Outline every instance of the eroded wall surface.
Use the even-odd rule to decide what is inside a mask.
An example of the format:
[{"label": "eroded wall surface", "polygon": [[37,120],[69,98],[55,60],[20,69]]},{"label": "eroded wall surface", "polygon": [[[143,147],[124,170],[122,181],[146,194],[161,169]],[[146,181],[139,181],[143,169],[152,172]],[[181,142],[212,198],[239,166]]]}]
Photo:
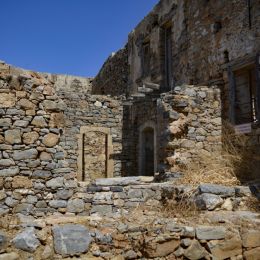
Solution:
[{"label": "eroded wall surface", "polygon": [[[129,36],[128,49],[129,47],[129,64],[130,68],[129,85],[131,93],[137,92],[137,86],[141,86],[144,81],[151,81],[162,86],[165,84],[164,79],[165,70],[164,65],[164,29],[171,25],[171,41],[172,43],[171,50],[173,86],[184,83],[189,84],[223,84],[223,70],[222,65],[238,59],[253,55],[260,51],[260,5],[259,1],[252,1],[249,8],[247,1],[210,1],[200,0],[190,4],[190,1],[168,1],[164,0],[159,2],[152,12],[145,17]],[[143,43],[148,41],[150,44],[150,73],[144,76],[142,67]]]},{"label": "eroded wall surface", "polygon": [[92,94],[99,94],[117,96],[126,94],[128,83],[128,47],[127,45],[115,53],[111,54],[111,55],[105,62],[100,70],[98,74],[93,81],[93,85]]}]

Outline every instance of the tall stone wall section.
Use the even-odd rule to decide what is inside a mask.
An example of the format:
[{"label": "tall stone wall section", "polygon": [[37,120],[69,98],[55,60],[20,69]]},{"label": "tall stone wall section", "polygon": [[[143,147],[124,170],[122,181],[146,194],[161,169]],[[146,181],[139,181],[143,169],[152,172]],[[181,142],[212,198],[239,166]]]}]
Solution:
[{"label": "tall stone wall section", "polygon": [[173,172],[178,168],[186,165],[190,162],[195,160],[202,155],[208,155],[221,150],[222,144],[222,128],[220,91],[217,87],[213,87],[186,85],[176,87],[174,91],[163,94],[159,97],[148,96],[144,98],[139,97],[124,103],[123,138],[123,151],[131,151],[128,155],[128,159],[124,168],[127,175],[137,175],[138,173],[140,158],[140,143],[139,135],[141,135],[141,130],[143,126],[152,126],[156,134],[156,149],[157,171],[172,169]]},{"label": "tall stone wall section", "polygon": [[[173,85],[184,84],[202,84],[211,85],[218,84],[223,85],[226,80],[223,74],[223,65],[230,62],[241,59],[245,59],[249,56],[255,57],[256,53],[260,51],[260,39],[259,35],[260,29],[259,23],[260,15],[259,1],[252,1],[250,8],[247,2],[242,0],[236,1],[221,1],[217,2],[200,0],[192,4],[186,0],[171,1],[161,0],[154,8],[138,25],[129,36],[128,44],[129,48],[129,63],[130,69],[129,82],[130,92],[135,93],[145,80],[165,86],[164,77],[164,30],[168,25],[172,27],[171,39],[172,43],[171,50]],[[150,74],[144,76],[142,73],[142,47],[144,41],[150,41]]]},{"label": "tall stone wall section", "polygon": [[114,96],[126,94],[127,90],[128,82],[128,46],[126,45],[125,47],[115,53],[111,54],[111,56],[107,59],[97,75],[93,81],[93,87],[92,92],[93,94],[110,95]]},{"label": "tall stone wall section", "polygon": [[[110,155],[114,163],[114,175],[120,175],[121,169],[120,159],[121,149],[121,128],[122,108],[121,101],[102,96],[91,96],[88,89],[77,92],[66,89],[55,91],[54,82],[42,74],[14,68],[6,64],[1,64],[0,69],[0,187],[1,191],[0,202],[0,214],[7,212],[42,215],[56,211],[57,207],[64,206],[64,201],[60,205],[55,204],[55,198],[70,198],[78,187],[79,166],[78,161],[80,153],[79,148],[80,130],[81,126],[100,127],[107,128],[112,140],[113,149]],[[86,175],[84,181],[88,181],[91,177]]]}]

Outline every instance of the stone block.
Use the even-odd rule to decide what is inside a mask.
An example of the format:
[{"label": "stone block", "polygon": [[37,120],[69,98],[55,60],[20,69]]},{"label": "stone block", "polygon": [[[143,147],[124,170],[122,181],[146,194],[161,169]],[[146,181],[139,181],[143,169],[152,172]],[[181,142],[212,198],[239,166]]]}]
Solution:
[{"label": "stone block", "polygon": [[52,228],[54,243],[54,248],[56,253],[61,255],[64,256],[70,256],[79,255],[88,251],[90,245],[92,241],[92,239],[89,231],[82,225],[71,224],[67,224],[63,226],[55,226]]},{"label": "stone block", "polygon": [[213,226],[201,226],[196,228],[196,237],[200,240],[215,240],[224,239],[226,235],[226,229],[225,227]]},{"label": "stone block", "polygon": [[9,130],[5,131],[5,141],[10,144],[17,144],[21,143],[21,134],[20,130],[16,129],[12,130]]},{"label": "stone block", "polygon": [[92,209],[91,210],[91,214],[96,213],[103,215],[110,214],[112,213],[112,206],[110,205],[93,205]]},{"label": "stone block", "polygon": [[0,177],[11,177],[17,175],[19,172],[19,168],[17,167],[11,167],[4,169],[0,170]]},{"label": "stone block", "polygon": [[83,200],[81,199],[73,199],[68,201],[67,211],[73,213],[78,213],[83,212],[85,208],[85,204]]},{"label": "stone block", "polygon": [[259,260],[260,258],[260,247],[256,247],[258,248],[254,248],[250,250],[244,252],[244,259],[247,260]]},{"label": "stone block", "polygon": [[43,144],[48,147],[53,147],[57,144],[59,140],[59,136],[55,134],[51,133],[50,133],[46,135],[45,135],[42,141]]},{"label": "stone block", "polygon": [[58,177],[54,178],[46,182],[46,186],[49,188],[54,189],[60,188],[64,186],[64,178],[62,177]]},{"label": "stone block", "polygon": [[33,131],[33,132],[24,133],[23,136],[23,142],[26,144],[31,144],[35,143],[38,139],[39,138],[39,134],[38,133]]},{"label": "stone block", "polygon": [[225,259],[233,257],[240,255],[242,255],[242,242],[239,236],[240,235],[236,235],[226,240],[214,240],[207,243],[209,249],[212,254],[214,260],[215,259]]},{"label": "stone block", "polygon": [[0,127],[10,127],[12,124],[12,120],[9,118],[1,118],[0,121]]},{"label": "stone block", "polygon": [[31,123],[33,125],[37,127],[42,128],[47,127],[47,124],[43,116],[35,116]]},{"label": "stone block", "polygon": [[0,108],[7,108],[15,106],[16,99],[15,94],[9,93],[1,93],[0,96]]},{"label": "stone block", "polygon": [[14,151],[13,158],[15,160],[23,160],[32,159],[36,159],[38,155],[38,151],[37,150],[33,148],[34,149],[30,149],[22,151]]},{"label": "stone block", "polygon": [[12,252],[10,253],[6,253],[0,254],[0,260],[19,260],[20,258],[20,257],[16,252]]},{"label": "stone block", "polygon": [[12,241],[15,247],[22,250],[33,253],[37,248],[40,244],[39,240],[37,238],[35,233],[35,229],[33,227],[29,227],[17,235],[16,236]]},{"label": "stone block", "polygon": [[13,160],[11,159],[0,159],[0,165],[1,167],[5,167],[14,166],[15,164]]},{"label": "stone block", "polygon": [[193,240],[190,246],[185,250],[184,251],[184,256],[188,259],[192,260],[196,260],[201,259],[208,255],[208,254],[204,247],[202,247],[200,243],[196,240]]},{"label": "stone block", "polygon": [[66,208],[67,206],[67,201],[63,200],[52,200],[49,202],[49,206],[53,208]]},{"label": "stone block", "polygon": [[28,189],[32,187],[32,179],[31,181],[28,177],[22,176],[15,176],[12,181],[12,188],[16,189],[19,188],[23,188]]},{"label": "stone block", "polygon": [[50,171],[44,170],[37,170],[33,172],[32,177],[36,179],[38,178],[41,179],[49,179],[52,175]]},{"label": "stone block", "polygon": [[208,193],[218,195],[220,195],[224,197],[230,197],[235,195],[235,188],[233,187],[228,187],[220,185],[212,184],[201,184],[199,187],[200,194],[201,193]]},{"label": "stone block", "polygon": [[219,206],[221,206],[222,205],[224,201],[223,200],[220,196],[213,194],[204,193],[202,194],[197,196],[195,200],[196,205],[199,209],[204,210],[213,210]]},{"label": "stone block", "polygon": [[260,230],[249,230],[247,231],[243,231],[241,234],[242,241],[243,247],[249,248],[252,247],[260,247]]},{"label": "stone block", "polygon": [[18,101],[18,105],[25,110],[34,110],[36,106],[36,105],[27,99],[22,98],[22,99]]}]

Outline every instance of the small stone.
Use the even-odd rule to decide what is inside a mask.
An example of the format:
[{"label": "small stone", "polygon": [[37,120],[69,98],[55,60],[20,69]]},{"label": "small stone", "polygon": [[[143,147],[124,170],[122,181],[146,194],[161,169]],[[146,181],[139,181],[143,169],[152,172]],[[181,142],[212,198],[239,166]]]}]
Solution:
[{"label": "small stone", "polygon": [[33,227],[29,227],[17,235],[16,236],[12,241],[15,247],[22,250],[29,252],[34,252],[40,244],[39,240],[37,238],[35,233],[35,229]]},{"label": "small stone", "polygon": [[21,99],[20,101],[19,99],[18,105],[22,106],[20,107],[26,110],[34,110],[36,106],[34,106],[36,105],[27,99]]},{"label": "small stone", "polygon": [[49,206],[53,208],[66,208],[67,206],[67,201],[63,200],[52,200],[49,202]]},{"label": "small stone", "polygon": [[55,226],[52,228],[54,241],[54,247],[55,251],[57,254],[61,254],[63,256],[69,256],[78,255],[87,252],[90,244],[92,240],[90,233],[83,225],[71,224],[65,224],[67,225],[59,226]]},{"label": "small stone", "polygon": [[66,200],[72,197],[73,193],[73,191],[71,190],[64,189],[62,190],[57,191],[57,194],[56,195],[58,199],[61,199]]},{"label": "small stone", "polygon": [[17,167],[11,167],[4,169],[0,170],[0,177],[11,177],[17,175],[19,172],[19,168]]},{"label": "small stone", "polygon": [[210,194],[220,195],[226,197],[230,197],[235,195],[235,188],[233,187],[228,187],[220,185],[212,184],[201,184],[199,187],[200,194],[201,193],[212,193]]},{"label": "small stone", "polygon": [[25,128],[29,125],[29,121],[21,120],[17,120],[14,122],[14,126],[17,127]]},{"label": "small stone", "polygon": [[0,250],[4,248],[6,246],[7,242],[7,237],[5,233],[1,231],[0,232]]},{"label": "small stone", "polygon": [[12,253],[6,253],[0,254],[0,260],[19,260],[20,258],[18,254],[14,252],[10,252]]},{"label": "small stone", "polygon": [[45,135],[42,141],[43,144],[48,147],[53,147],[57,144],[59,140],[59,136],[55,134],[51,133],[50,133],[46,135]]},{"label": "small stone", "polygon": [[244,247],[248,248],[251,247],[260,247],[260,230],[249,230],[247,231],[243,231],[241,235],[243,246]]},{"label": "small stone", "polygon": [[14,166],[15,164],[13,160],[11,159],[1,159],[0,162],[0,166],[5,167]]},{"label": "small stone", "polygon": [[219,196],[214,194],[210,194],[204,193],[198,196],[197,195],[195,202],[197,207],[202,210],[213,210],[219,206],[221,206],[223,202],[223,199]]},{"label": "small stone", "polygon": [[17,144],[21,143],[21,134],[20,130],[14,129],[16,130],[9,130],[5,131],[5,141],[9,143],[10,144]]},{"label": "small stone", "polygon": [[35,116],[32,122],[30,123],[33,125],[37,127],[42,128],[47,127],[47,124],[43,116]]},{"label": "small stone", "polygon": [[73,199],[68,201],[67,211],[73,213],[79,213],[83,211],[84,211],[85,207],[84,201],[81,199]]},{"label": "small stone", "polygon": [[55,189],[63,187],[64,183],[64,178],[62,177],[58,177],[54,178],[46,182],[46,185],[48,188]]},{"label": "small stone", "polygon": [[[244,252],[244,256],[245,260],[259,260],[260,252],[260,247],[256,247],[258,248],[254,248],[248,251]],[[1,260],[1,257],[0,259]]]},{"label": "small stone", "polygon": [[97,101],[93,104],[97,107],[102,107],[102,103],[99,101]]},{"label": "small stone", "polygon": [[227,198],[223,204],[222,204],[221,208],[225,210],[232,211],[233,209],[233,204],[231,199],[229,197],[228,200]]},{"label": "small stone", "polygon": [[15,176],[13,179],[12,184],[12,188],[16,189],[19,188],[23,188],[28,189],[32,187],[32,179],[31,181],[28,177],[22,176]]},{"label": "small stone", "polygon": [[43,253],[42,251],[41,259],[45,260],[46,259],[51,259],[53,255],[53,249],[48,245],[47,244],[44,248]]},{"label": "small stone", "polygon": [[35,178],[46,179],[50,178],[52,174],[51,173],[50,171],[44,170],[37,170],[33,172],[32,177]]},{"label": "small stone", "polygon": [[0,121],[0,127],[10,127],[12,124],[12,120],[9,118],[1,118]]},{"label": "small stone", "polygon": [[5,201],[5,203],[8,207],[12,207],[16,206],[19,202],[20,201],[16,200],[11,197],[7,197]]},{"label": "small stone", "polygon": [[22,151],[14,151],[14,152],[13,156],[14,160],[21,160],[32,159],[36,159],[38,155],[38,151],[37,150],[33,148],[33,149],[26,150]]},{"label": "small stone", "polygon": [[0,201],[6,198],[7,197],[5,192],[4,191],[0,191]]},{"label": "small stone", "polygon": [[56,112],[63,111],[66,109],[66,106],[64,102],[62,101],[57,102],[49,100],[45,100],[41,103],[43,103],[43,107],[46,109],[44,110]]},{"label": "small stone", "polygon": [[192,260],[196,260],[204,258],[208,253],[207,252],[201,245],[197,240],[193,240],[190,246],[185,250],[184,251],[184,256],[189,259]]},{"label": "small stone", "polygon": [[11,94],[5,93],[1,93],[0,98],[0,108],[7,108],[15,106],[16,98],[14,94],[10,93]]},{"label": "small stone", "polygon": [[24,133],[23,136],[23,142],[26,144],[33,144],[38,140],[39,136],[40,135],[36,132],[31,132],[27,133]]},{"label": "small stone", "polygon": [[33,205],[32,204],[24,203],[20,203],[22,204],[18,204],[15,208],[15,213],[21,213],[25,215],[26,215],[30,214],[33,209]]},{"label": "small stone", "polygon": [[138,259],[138,256],[136,252],[132,250],[127,251],[124,255],[125,259]]},{"label": "small stone", "polygon": [[92,215],[94,213],[98,213],[102,215],[106,215],[110,213],[112,213],[112,206],[110,205],[94,205],[91,210]]},{"label": "small stone", "polygon": [[51,161],[52,159],[52,158],[51,154],[50,154],[46,152],[41,152],[40,156],[40,160],[43,161]]}]

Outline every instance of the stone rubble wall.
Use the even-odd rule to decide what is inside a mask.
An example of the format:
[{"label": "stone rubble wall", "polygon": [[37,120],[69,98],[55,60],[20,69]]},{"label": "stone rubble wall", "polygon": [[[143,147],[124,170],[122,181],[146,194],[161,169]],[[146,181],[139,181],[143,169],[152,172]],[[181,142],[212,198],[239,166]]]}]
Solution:
[{"label": "stone rubble wall", "polygon": [[127,45],[115,53],[111,54],[104,64],[95,78],[94,77],[92,92],[93,94],[110,95],[114,96],[123,95],[127,93],[128,81],[128,47]]},{"label": "stone rubble wall", "polygon": [[222,127],[220,90],[216,87],[194,86],[183,86],[181,87],[176,87],[173,94],[162,94],[162,104],[169,115],[168,128],[170,136],[167,138],[169,141],[165,149],[165,157],[168,164],[174,169],[180,166],[184,166],[202,156],[209,156],[213,154],[217,155],[222,150]]},{"label": "stone rubble wall", "polygon": [[[30,255],[37,259],[63,259],[67,257],[78,256],[82,259],[155,259],[227,259],[258,259],[260,248],[260,239],[259,220],[256,215],[254,220],[249,218],[249,222],[239,215],[232,221],[226,219],[225,214],[221,213],[218,219],[200,216],[199,220],[187,221],[170,216],[165,218],[160,215],[162,205],[152,202],[163,196],[171,200],[173,194],[181,193],[181,187],[175,187],[172,183],[151,184],[147,178],[134,177],[130,178],[99,179],[81,193],[85,200],[92,202],[92,208],[88,209],[93,213],[90,217],[80,214],[79,206],[74,208],[74,214],[70,213],[63,216],[59,214],[38,219],[20,214],[15,218],[2,217],[0,221],[0,259],[27,259]],[[247,187],[226,187],[218,185],[203,184],[198,187],[196,196],[208,194],[218,196],[223,202],[216,207],[226,211],[229,217],[234,213],[227,206],[227,200],[232,200],[233,210],[237,207],[238,201],[242,204],[245,197],[250,196],[250,192]],[[145,211],[145,207],[140,206],[145,199],[151,210]],[[78,217],[74,216],[78,209]],[[211,201],[216,202],[216,197]],[[120,209],[122,214],[118,214]]]},{"label": "stone rubble wall", "polygon": [[[96,126],[108,128],[111,133],[113,149],[111,156],[114,161],[114,174],[119,175],[121,171],[120,157],[121,145],[121,137],[120,126],[122,114],[122,101],[103,96],[90,96],[88,87],[80,92],[75,92],[75,87],[71,87],[75,82],[67,87],[63,85],[55,92],[54,82],[43,74],[15,68],[1,62],[0,67],[0,188],[1,192],[0,201],[0,213],[20,213],[44,215],[55,211],[66,204],[55,204],[55,199],[71,197],[78,186],[78,166],[77,161],[79,156],[78,143],[81,126]],[[68,77],[59,77],[61,82]],[[85,176],[87,181],[90,176]]]},{"label": "stone rubble wall", "polygon": [[128,159],[124,168],[127,176],[133,176],[138,174],[140,153],[140,141],[139,136],[141,133],[141,129],[147,125],[154,127],[156,135],[157,172],[163,169],[175,171],[181,167],[198,158],[202,155],[207,155],[220,152],[222,144],[222,130],[221,107],[220,91],[217,87],[213,87],[186,85],[175,87],[174,91],[162,94],[158,97],[149,96],[143,97],[136,97],[124,103],[123,132],[123,152],[128,151]]}]

